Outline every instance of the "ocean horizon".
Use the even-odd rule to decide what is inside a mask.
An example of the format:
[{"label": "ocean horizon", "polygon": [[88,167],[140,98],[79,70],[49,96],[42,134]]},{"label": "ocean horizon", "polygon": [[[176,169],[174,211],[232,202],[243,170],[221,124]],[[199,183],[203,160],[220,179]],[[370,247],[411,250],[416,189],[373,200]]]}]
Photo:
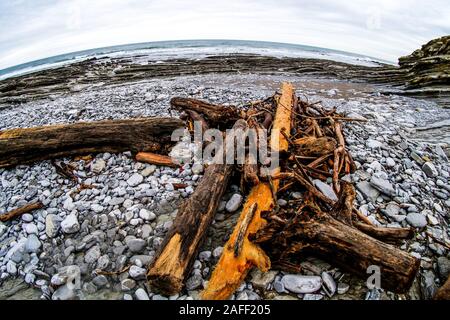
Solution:
[{"label": "ocean horizon", "polygon": [[0,80],[72,63],[94,58],[109,57],[145,56],[146,60],[155,61],[182,58],[198,59],[213,55],[228,54],[258,54],[268,56],[283,57],[306,58],[324,59],[360,65],[376,66],[380,63],[389,64],[396,64],[393,62],[354,53],[305,45],[273,42],[244,40],[170,40],[166,41],[147,42],[127,44],[96,48],[72,52],[35,60],[9,67],[0,70]]}]

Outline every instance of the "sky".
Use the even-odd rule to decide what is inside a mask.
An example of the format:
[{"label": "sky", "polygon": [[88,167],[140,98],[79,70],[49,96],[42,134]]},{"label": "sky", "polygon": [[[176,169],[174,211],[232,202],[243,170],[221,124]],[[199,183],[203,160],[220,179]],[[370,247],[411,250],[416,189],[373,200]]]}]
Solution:
[{"label": "sky", "polygon": [[209,39],[226,39],[272,41],[308,45],[357,53],[394,62],[401,56],[408,54],[433,38],[450,34],[450,2],[446,0],[356,0],[350,1],[340,0],[183,0],[0,0],[0,69],[35,60],[60,54],[89,49],[122,44],[168,40]]}]

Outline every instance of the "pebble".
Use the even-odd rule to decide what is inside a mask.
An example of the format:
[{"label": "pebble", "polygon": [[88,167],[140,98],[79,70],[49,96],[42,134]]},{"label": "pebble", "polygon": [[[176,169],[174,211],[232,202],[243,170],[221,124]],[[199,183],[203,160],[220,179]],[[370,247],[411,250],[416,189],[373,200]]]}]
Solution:
[{"label": "pebble", "polygon": [[27,239],[24,247],[26,252],[31,253],[37,253],[41,247],[41,243],[37,236],[34,234],[30,234]]},{"label": "pebble", "polygon": [[144,177],[147,177],[154,173],[156,169],[156,166],[155,165],[151,165],[147,167],[141,171],[141,175]]},{"label": "pebble", "polygon": [[105,275],[99,275],[95,277],[94,277],[92,281],[95,286],[99,288],[103,288],[104,287],[108,284],[108,280]]},{"label": "pebble", "polygon": [[27,213],[26,213],[22,215],[21,218],[23,221],[28,222],[32,222],[33,220],[33,216],[31,214]]},{"label": "pebble", "polygon": [[243,199],[242,195],[236,193],[232,195],[232,196],[228,201],[226,204],[226,210],[231,213],[232,212],[234,212],[241,206]]},{"label": "pebble", "polygon": [[76,298],[76,294],[74,290],[67,285],[65,284],[60,287],[54,292],[52,296],[52,300],[73,300]]},{"label": "pebble", "polygon": [[201,275],[195,274],[194,275],[187,279],[185,285],[187,290],[193,290],[197,289],[202,285],[203,281],[203,279]]},{"label": "pebble", "polygon": [[200,261],[209,261],[211,257],[212,254],[211,251],[203,251],[199,253],[199,257],[198,255]]},{"label": "pebble", "polygon": [[135,288],[136,284],[136,281],[128,278],[121,281],[121,290],[124,291],[129,291]]},{"label": "pebble", "polygon": [[221,258],[219,257],[221,256],[223,251],[223,247],[217,247],[213,250],[212,255],[215,259]]},{"label": "pebble", "polygon": [[385,194],[389,196],[395,196],[396,194],[396,192],[391,183],[387,180],[375,177],[376,176],[372,176],[370,183],[373,187]]},{"label": "pebble", "polygon": [[448,278],[450,274],[450,259],[445,257],[439,257],[437,260],[438,269],[440,277],[444,280]]},{"label": "pebble", "polygon": [[145,279],[146,275],[146,269],[134,265],[130,267],[129,272],[130,277],[136,280],[141,280]]},{"label": "pebble", "polygon": [[96,245],[96,246],[91,247],[86,253],[84,257],[84,261],[89,264],[92,263],[97,262],[97,261],[101,255],[100,247]]},{"label": "pebble", "polygon": [[348,291],[350,287],[349,284],[345,283],[339,282],[337,286],[337,293],[340,294],[344,294]]},{"label": "pebble", "polygon": [[327,272],[322,272],[322,274],[321,274],[324,287],[327,289],[327,293],[331,296],[333,296],[336,291],[336,283],[332,276]]},{"label": "pebble", "polygon": [[328,198],[334,201],[337,201],[338,199],[332,187],[329,185],[321,181],[322,180],[315,179],[314,181],[313,179],[313,184]]},{"label": "pebble", "polygon": [[426,217],[422,214],[414,212],[410,213],[406,216],[406,221],[412,226],[418,228],[422,228],[426,226],[427,225],[427,221]]},{"label": "pebble", "polygon": [[80,225],[78,221],[77,216],[74,214],[69,214],[61,223],[61,228],[63,232],[67,234],[71,234],[79,231],[80,229]]},{"label": "pebble", "polygon": [[138,288],[135,292],[135,297],[136,295],[137,300],[150,300],[150,299],[146,291],[142,288]]},{"label": "pebble", "polygon": [[367,147],[372,149],[379,148],[383,145],[382,142],[376,140],[370,139],[369,138],[366,142],[366,145]]},{"label": "pebble", "polygon": [[105,160],[101,159],[97,159],[91,166],[91,171],[97,174],[101,173],[104,169],[106,165],[106,164]]},{"label": "pebble", "polygon": [[306,293],[308,294],[304,294],[303,299],[304,300],[319,300],[323,299],[323,295],[319,294],[314,294]]},{"label": "pebble", "polygon": [[291,292],[299,294],[300,293],[313,293],[317,291],[321,288],[322,284],[322,278],[318,276],[313,276],[295,275],[289,274],[291,275],[286,275],[282,277],[281,281],[286,289]]},{"label": "pebble", "polygon": [[146,241],[142,239],[131,239],[125,242],[130,251],[134,253],[141,253],[144,249],[146,246]]},{"label": "pebble", "polygon": [[59,219],[56,215],[52,214],[47,214],[46,218],[45,219],[45,231],[46,235],[50,238],[52,238],[56,236],[59,230],[59,224],[60,220]]},{"label": "pebble", "polygon": [[127,181],[127,184],[132,187],[134,187],[138,185],[143,182],[143,177],[142,175],[138,173],[134,173]]},{"label": "pebble", "polygon": [[438,172],[436,168],[432,162],[425,162],[422,167],[422,169],[427,176],[431,178],[438,176]]},{"label": "pebble", "polygon": [[152,212],[144,208],[139,211],[139,217],[144,220],[149,221],[154,221],[152,220],[156,219],[156,215]]}]

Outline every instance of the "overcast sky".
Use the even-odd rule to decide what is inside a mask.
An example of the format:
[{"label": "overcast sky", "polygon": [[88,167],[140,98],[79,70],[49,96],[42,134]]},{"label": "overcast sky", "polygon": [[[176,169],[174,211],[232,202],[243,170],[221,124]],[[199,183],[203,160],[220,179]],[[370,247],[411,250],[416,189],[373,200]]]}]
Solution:
[{"label": "overcast sky", "polygon": [[249,0],[48,0],[0,0],[0,69],[41,58],[87,49],[122,44],[166,40],[195,39],[226,39],[259,40],[302,44],[342,50],[371,56],[395,62],[399,56],[407,54],[432,38],[450,34],[450,2],[446,0],[352,0]]}]

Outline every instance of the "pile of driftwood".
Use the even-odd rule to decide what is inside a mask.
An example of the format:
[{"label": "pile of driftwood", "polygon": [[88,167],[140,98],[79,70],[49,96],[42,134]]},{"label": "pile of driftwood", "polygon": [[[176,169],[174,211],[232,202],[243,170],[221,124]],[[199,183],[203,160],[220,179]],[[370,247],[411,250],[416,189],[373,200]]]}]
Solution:
[{"label": "pile of driftwood", "polygon": [[[153,288],[165,294],[178,293],[183,287],[233,172],[241,172],[241,190],[247,190],[246,200],[239,218],[205,289],[201,294],[202,299],[228,299],[254,266],[265,272],[271,268],[298,272],[301,259],[306,255],[316,255],[347,271],[366,278],[368,266],[377,265],[381,272],[381,287],[401,294],[409,289],[419,268],[419,260],[400,250],[394,244],[399,240],[412,237],[414,232],[408,228],[378,228],[354,207],[355,191],[353,186],[344,176],[355,171],[355,165],[346,146],[342,127],[345,122],[359,120],[342,117],[335,109],[327,110],[318,103],[310,103],[297,97],[291,84],[283,83],[280,92],[264,100],[250,103],[243,108],[215,105],[189,98],[172,98],[171,107],[181,112],[183,121],[172,118],[145,118],[59,125],[25,129],[16,129],[0,132],[0,168],[45,159],[50,159],[102,152],[117,152],[131,150],[138,161],[171,166],[176,166],[167,155],[173,144],[169,137],[175,129],[185,127],[192,128],[192,121],[201,121],[202,129],[213,128],[266,129],[270,132],[267,140],[256,136],[258,146],[267,145],[271,151],[280,153],[279,166],[270,168],[251,162],[249,153],[243,165],[214,163],[206,167],[203,177],[192,195],[183,202],[156,258],[148,268],[148,280]],[[6,221],[43,206],[39,202],[1,215],[0,220]],[[53,161],[58,172],[81,183],[80,188],[90,188],[71,176],[68,168]],[[448,289],[444,289],[437,295],[441,298],[448,297]],[[290,199],[287,204],[279,205],[278,198]],[[235,142],[227,140],[221,148],[228,148]],[[290,198],[294,191],[302,196]]]}]

